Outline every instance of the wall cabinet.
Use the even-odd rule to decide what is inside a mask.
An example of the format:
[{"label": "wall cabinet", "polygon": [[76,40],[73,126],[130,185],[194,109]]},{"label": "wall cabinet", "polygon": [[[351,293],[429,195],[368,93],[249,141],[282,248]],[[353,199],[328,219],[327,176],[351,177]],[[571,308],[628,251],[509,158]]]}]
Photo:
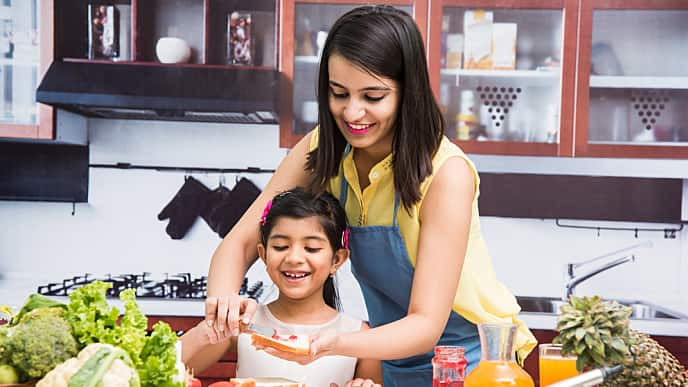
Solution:
[{"label": "wall cabinet", "polygon": [[428,50],[431,79],[447,123],[446,135],[470,153],[484,153],[542,155],[571,155],[573,124],[573,100],[575,81],[575,58],[578,4],[576,0],[548,1],[512,1],[438,0],[431,8]]},{"label": "wall cabinet", "polygon": [[[123,65],[131,63],[144,63],[162,65],[156,53],[156,45],[161,37],[173,37],[183,39],[191,49],[189,61],[173,66],[213,66],[234,67],[245,66],[270,69],[276,68],[277,58],[276,22],[277,6],[275,1],[222,0],[114,0],[107,2],[93,2],[89,0],[56,0],[55,18],[56,22],[55,48],[56,58],[68,61],[101,61]],[[241,64],[235,55],[235,29],[230,32],[230,24],[238,26],[239,22],[243,41],[249,41],[250,60],[245,55]],[[111,27],[102,27],[109,24],[108,17],[115,20]],[[109,44],[102,44],[104,38]]]},{"label": "wall cabinet", "polygon": [[688,69],[685,65],[688,61],[688,2],[675,0],[645,1],[581,0],[581,17],[576,118],[576,138],[575,155],[585,156],[659,158],[688,158]]},{"label": "wall cabinet", "polygon": [[[414,1],[395,5],[410,7],[421,30],[427,31],[426,44],[431,82],[447,123],[446,135],[469,153],[540,156],[678,158],[688,157],[688,73],[685,66],[688,50],[684,26],[688,23],[688,4],[680,0],[601,0],[513,0],[428,0],[426,4]],[[284,0],[283,27],[280,69],[291,83],[284,91],[280,128],[280,146],[290,147],[314,126],[317,119],[317,107],[314,103],[317,71],[317,35],[327,27],[311,25],[311,20],[324,20],[327,26],[340,14],[355,5],[356,0],[344,5],[312,0]],[[302,41],[307,34],[312,42],[304,48]]]},{"label": "wall cabinet", "polygon": [[0,7],[0,92],[2,93],[0,109],[0,138],[53,139],[53,108],[36,103],[35,90],[43,74],[52,61],[53,33],[53,0],[5,0]]}]

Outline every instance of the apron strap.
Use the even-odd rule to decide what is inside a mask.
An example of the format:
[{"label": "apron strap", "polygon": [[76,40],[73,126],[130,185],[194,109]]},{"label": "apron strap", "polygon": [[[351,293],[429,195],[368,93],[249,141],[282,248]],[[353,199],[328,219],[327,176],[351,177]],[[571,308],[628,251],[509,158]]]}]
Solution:
[{"label": "apron strap", "polygon": [[[340,189],[340,203],[343,208],[345,208],[348,191],[348,183],[344,175],[344,168],[342,167],[340,176],[341,180]],[[393,210],[393,226],[397,226],[397,214],[400,202],[399,194],[395,191],[394,205]],[[352,148],[350,144],[347,144],[345,150],[343,157],[346,157],[350,152]]]}]

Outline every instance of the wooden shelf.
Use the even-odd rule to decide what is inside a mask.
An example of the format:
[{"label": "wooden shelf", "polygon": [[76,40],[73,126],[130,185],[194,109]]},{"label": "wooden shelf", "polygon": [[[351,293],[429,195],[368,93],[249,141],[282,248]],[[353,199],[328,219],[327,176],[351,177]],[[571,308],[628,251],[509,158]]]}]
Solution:
[{"label": "wooden shelf", "polygon": [[549,70],[544,70],[540,71],[536,70],[487,70],[465,69],[441,69],[441,74],[443,77],[448,76],[484,77],[497,78],[517,78],[519,79],[526,78],[547,79],[554,80],[558,79],[560,74],[559,71]]},{"label": "wooden shelf", "polygon": [[590,88],[614,88],[629,89],[633,88],[644,89],[688,89],[688,77],[663,77],[641,76],[590,76]]}]

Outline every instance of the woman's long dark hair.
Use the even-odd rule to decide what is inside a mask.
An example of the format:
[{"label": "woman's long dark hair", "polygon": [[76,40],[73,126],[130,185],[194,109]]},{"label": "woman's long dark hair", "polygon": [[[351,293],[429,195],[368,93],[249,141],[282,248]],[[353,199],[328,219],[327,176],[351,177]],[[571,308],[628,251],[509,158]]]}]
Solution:
[{"label": "woman's long dark hair", "polygon": [[374,75],[395,80],[400,85],[400,100],[393,133],[393,157],[394,187],[407,211],[420,200],[420,185],[433,172],[432,159],[439,147],[444,131],[445,123],[430,86],[422,37],[412,17],[400,10],[386,5],[358,7],[341,16],[332,27],[325,42],[319,69],[318,87],[319,121],[319,140],[317,149],[309,153],[306,169],[314,173],[308,189],[317,192],[324,192],[329,179],[337,176],[346,143],[329,109],[329,79],[328,62],[331,55],[336,54]]},{"label": "woman's long dark hair", "polygon": [[[260,227],[261,242],[267,249],[268,238],[273,227],[279,218],[285,217],[297,219],[301,219],[313,216],[317,216],[334,252],[343,247],[343,234],[347,227],[345,212],[335,197],[326,192],[316,195],[299,188],[283,192],[273,198],[271,207]],[[334,281],[334,277],[329,276],[324,284],[323,295],[326,304],[335,309],[341,310],[341,304]]]}]

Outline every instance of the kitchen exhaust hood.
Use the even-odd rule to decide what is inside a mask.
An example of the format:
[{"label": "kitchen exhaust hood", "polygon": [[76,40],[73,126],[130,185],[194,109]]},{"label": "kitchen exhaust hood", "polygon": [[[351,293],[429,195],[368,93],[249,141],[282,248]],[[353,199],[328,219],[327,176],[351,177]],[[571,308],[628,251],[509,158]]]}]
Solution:
[{"label": "kitchen exhaust hood", "polygon": [[279,90],[280,74],[277,70],[249,68],[231,68],[219,66],[174,66],[154,64],[119,64],[67,61],[53,61],[37,89],[36,101],[87,116],[105,118],[216,122],[260,124],[278,124]]}]

